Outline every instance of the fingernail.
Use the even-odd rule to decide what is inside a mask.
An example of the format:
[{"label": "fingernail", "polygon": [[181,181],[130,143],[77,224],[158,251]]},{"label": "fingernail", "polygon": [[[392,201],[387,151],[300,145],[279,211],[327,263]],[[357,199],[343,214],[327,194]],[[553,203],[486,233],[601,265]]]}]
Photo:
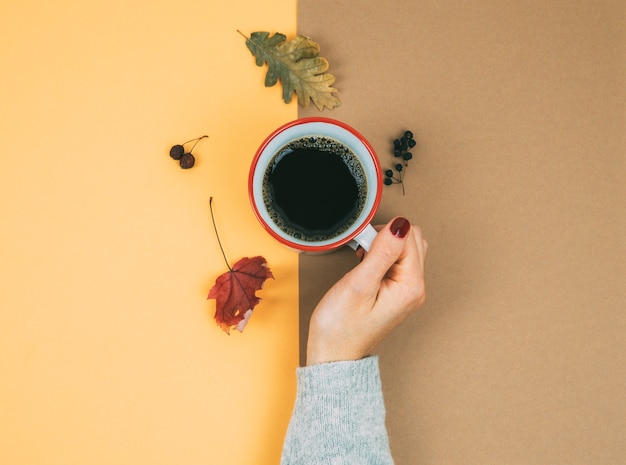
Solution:
[{"label": "fingernail", "polygon": [[398,217],[391,223],[390,230],[393,235],[399,238],[404,238],[408,233],[411,227],[410,223],[406,218],[402,217]]}]

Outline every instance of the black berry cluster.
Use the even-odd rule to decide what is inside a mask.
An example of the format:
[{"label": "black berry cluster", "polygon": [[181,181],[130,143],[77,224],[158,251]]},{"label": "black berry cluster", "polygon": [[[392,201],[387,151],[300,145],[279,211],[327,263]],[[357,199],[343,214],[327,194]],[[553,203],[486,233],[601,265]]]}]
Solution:
[{"label": "black berry cluster", "polygon": [[[188,141],[181,144],[177,144],[171,147],[170,152],[170,157],[175,160],[179,161],[180,167],[184,169],[188,169],[193,167],[195,163],[195,158],[192,152],[198,142],[202,139],[209,137],[206,135]],[[190,150],[186,151],[184,145],[194,142],[194,143]]]},{"label": "black berry cluster", "polygon": [[407,130],[400,138],[394,140],[393,145],[393,149],[394,157],[398,160],[392,169],[387,169],[384,173],[384,185],[401,184],[403,193],[404,195],[405,192],[403,180],[408,166],[408,162],[414,157],[410,151],[417,144],[411,131]]}]

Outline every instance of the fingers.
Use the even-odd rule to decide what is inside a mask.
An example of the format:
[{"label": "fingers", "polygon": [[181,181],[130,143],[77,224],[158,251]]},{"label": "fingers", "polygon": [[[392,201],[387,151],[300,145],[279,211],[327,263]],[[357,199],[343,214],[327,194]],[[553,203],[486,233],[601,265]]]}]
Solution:
[{"label": "fingers", "polygon": [[[420,228],[416,226],[411,227],[416,244],[417,248],[417,252],[419,257],[419,261],[421,270],[424,271],[424,267],[426,255],[428,250],[428,245],[427,241],[423,237],[422,232]],[[355,255],[362,261],[367,254],[367,253],[363,248],[359,246],[355,252]],[[374,226],[376,230],[380,231],[390,226],[391,222],[387,225],[378,225]]]},{"label": "fingers", "polygon": [[399,260],[403,253],[404,248],[411,231],[411,226],[408,220],[402,217],[397,217],[391,221],[381,230],[372,243],[369,253],[361,255],[363,259],[361,264],[354,270],[357,274],[362,275],[369,283],[373,280],[381,281],[387,273],[390,268]]},{"label": "fingers", "polygon": [[417,246],[417,251],[419,256],[419,260],[420,266],[422,273],[424,272],[424,268],[425,260],[428,248],[428,245],[426,241],[423,237],[421,229],[419,227],[413,226],[413,232],[415,237],[415,241]]},{"label": "fingers", "polygon": [[421,229],[416,226],[412,226],[403,249],[400,255],[387,274],[386,277],[395,281],[401,281],[407,283],[418,282],[422,280],[423,276],[425,252],[424,247]]}]

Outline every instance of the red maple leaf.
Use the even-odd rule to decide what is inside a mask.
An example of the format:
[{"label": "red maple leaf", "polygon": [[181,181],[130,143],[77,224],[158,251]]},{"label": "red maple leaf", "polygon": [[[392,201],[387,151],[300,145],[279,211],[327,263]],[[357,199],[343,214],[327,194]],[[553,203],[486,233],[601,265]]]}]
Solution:
[{"label": "red maple leaf", "polygon": [[216,299],[215,321],[228,335],[233,327],[242,332],[248,322],[254,308],[262,299],[256,296],[256,291],[262,289],[264,282],[269,278],[275,278],[267,265],[266,259],[261,256],[256,256],[251,258],[245,257],[236,262],[234,266],[230,266],[220,239],[216,225],[212,205],[212,196],[209,203],[212,221],[218,243],[228,270],[217,278],[208,295],[208,299]]},{"label": "red maple leaf", "polygon": [[208,299],[216,299],[215,321],[226,333],[230,334],[230,329],[234,327],[241,332],[248,322],[254,308],[261,300],[255,293],[262,288],[266,279],[274,277],[267,265],[265,258],[258,256],[251,258],[245,257],[236,262],[229,270],[218,277],[215,284],[211,289],[208,295]]}]

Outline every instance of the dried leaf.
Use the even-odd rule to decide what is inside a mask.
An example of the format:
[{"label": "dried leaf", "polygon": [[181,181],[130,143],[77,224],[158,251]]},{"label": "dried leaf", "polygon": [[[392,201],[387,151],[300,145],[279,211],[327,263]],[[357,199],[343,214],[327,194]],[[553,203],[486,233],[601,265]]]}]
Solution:
[{"label": "dried leaf", "polygon": [[243,258],[238,261],[229,270],[218,277],[215,284],[211,289],[208,295],[208,299],[216,299],[215,321],[228,335],[233,327],[242,332],[248,321],[254,308],[261,300],[255,293],[262,288],[266,279],[274,277],[267,265],[266,260],[260,256]]},{"label": "dried leaf", "polygon": [[331,74],[326,73],[329,67],[328,61],[324,58],[319,56],[320,46],[308,37],[299,35],[290,41],[286,41],[286,36],[279,33],[270,36],[269,32],[253,32],[250,38],[246,38],[246,45],[255,57],[257,66],[262,66],[267,62],[268,68],[265,80],[265,86],[270,87],[276,84],[280,78],[283,88],[283,99],[286,104],[291,101],[294,91],[297,95],[299,104],[307,108],[311,100],[320,111],[325,108],[332,109],[340,105],[340,100],[333,93],[337,91],[332,85],[335,81],[335,77]]}]

